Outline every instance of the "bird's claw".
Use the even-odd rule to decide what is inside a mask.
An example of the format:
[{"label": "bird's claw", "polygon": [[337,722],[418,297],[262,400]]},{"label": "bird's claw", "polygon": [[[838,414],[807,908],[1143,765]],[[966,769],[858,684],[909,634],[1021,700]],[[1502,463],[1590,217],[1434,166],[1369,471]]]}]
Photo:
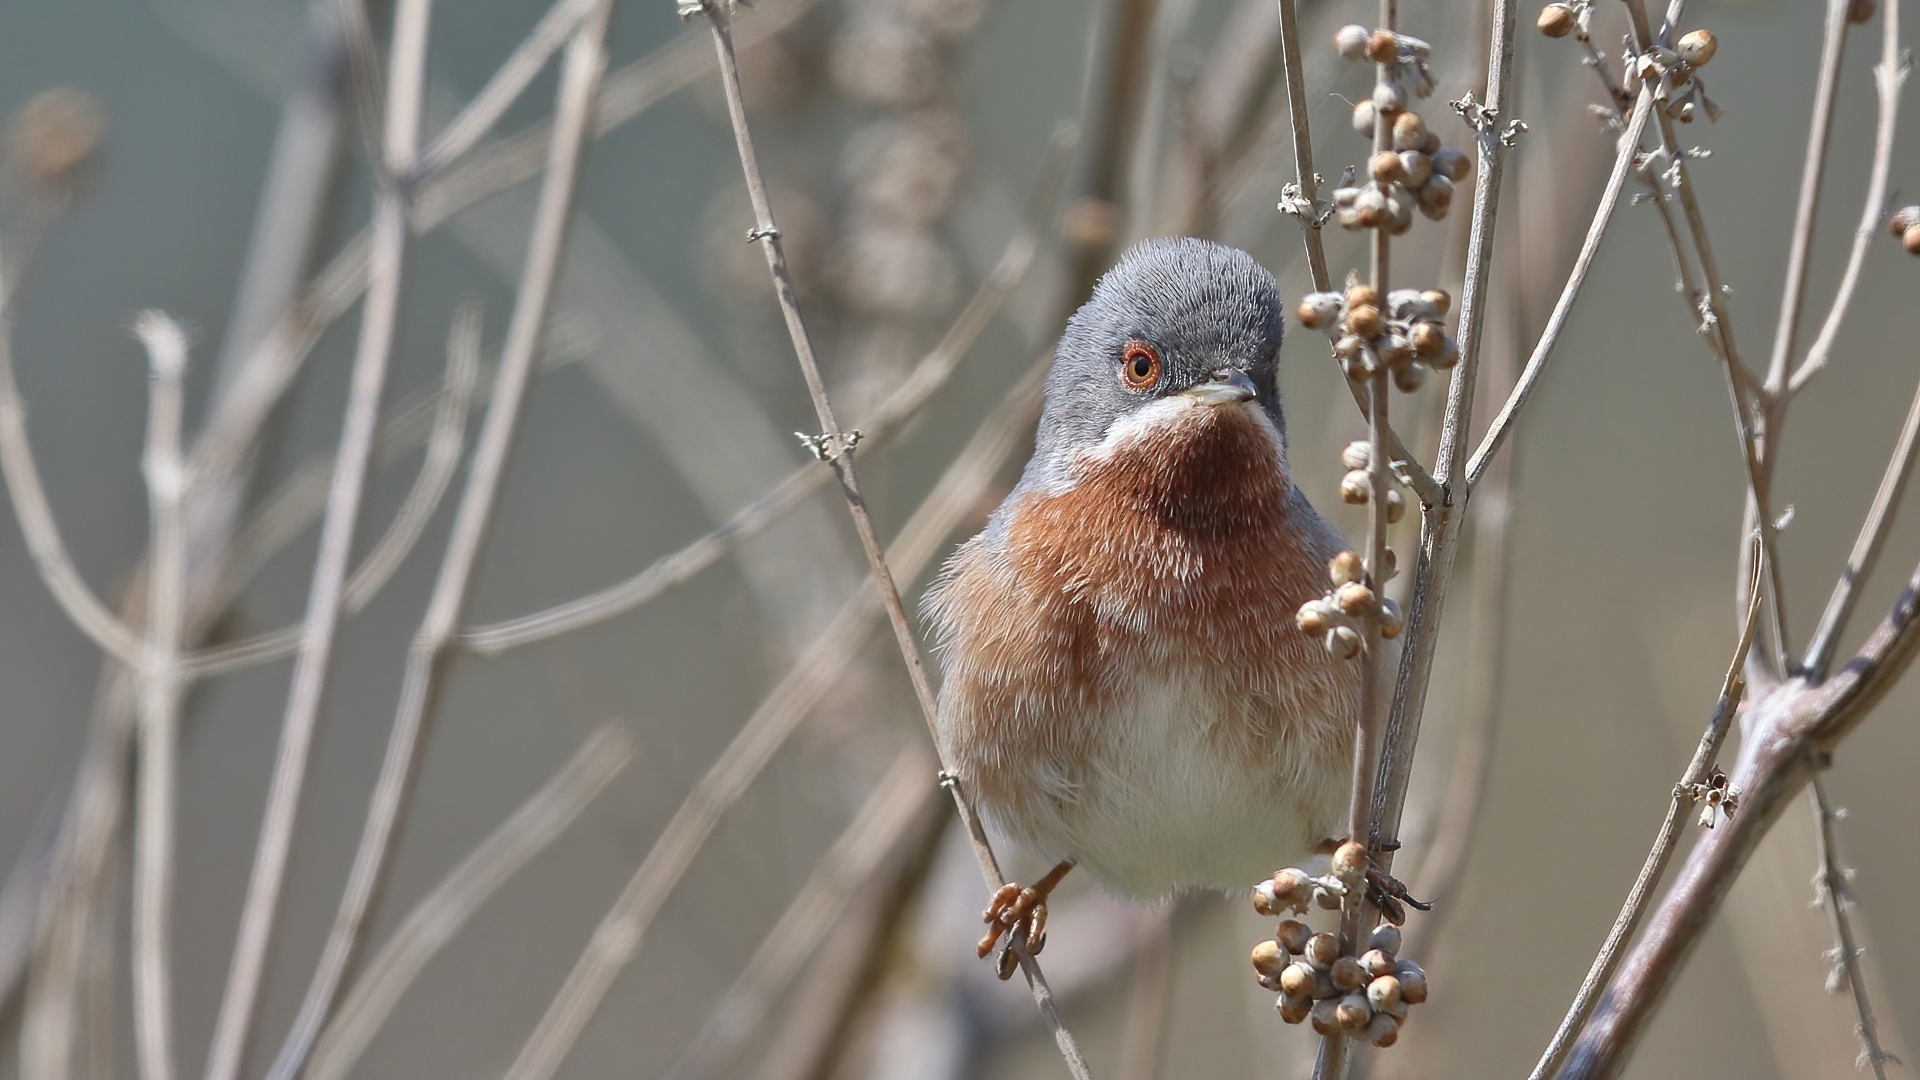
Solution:
[{"label": "bird's claw", "polygon": [[1029,955],[1036,955],[1042,951],[1046,942],[1045,930],[1048,912],[1045,892],[1038,888],[1008,883],[997,890],[982,916],[989,929],[977,945],[977,953],[982,959],[991,954],[1004,935],[1009,947],[1003,950],[997,964],[1000,978],[1009,979],[1017,965],[1017,958],[1010,947],[1017,938],[1025,942]]},{"label": "bird's claw", "polygon": [[1433,904],[1420,901],[1410,895],[1404,883],[1376,867],[1369,866],[1367,873],[1367,900],[1379,910],[1385,920],[1397,926],[1403,924],[1406,918],[1406,906],[1424,912],[1432,910]]}]

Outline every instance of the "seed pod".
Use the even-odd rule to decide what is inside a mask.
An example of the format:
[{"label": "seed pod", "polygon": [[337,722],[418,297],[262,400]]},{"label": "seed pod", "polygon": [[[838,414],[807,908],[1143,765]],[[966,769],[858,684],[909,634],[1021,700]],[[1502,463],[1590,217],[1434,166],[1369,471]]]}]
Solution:
[{"label": "seed pod", "polygon": [[1351,207],[1361,190],[1358,186],[1343,186],[1335,189],[1332,197],[1335,207]]},{"label": "seed pod", "polygon": [[[1347,660],[1357,655],[1361,648],[1362,643],[1358,633],[1350,627],[1336,626],[1329,630],[1325,639],[1325,645],[1330,656],[1336,660]],[[1316,899],[1321,899],[1320,895],[1316,893]]]},{"label": "seed pod", "polygon": [[1343,1030],[1357,1032],[1366,1028],[1373,1016],[1371,1007],[1364,994],[1348,994],[1340,999],[1336,1011],[1336,1022]]},{"label": "seed pod", "polygon": [[1296,317],[1301,324],[1311,329],[1330,329],[1335,325],[1340,309],[1340,295],[1330,292],[1308,293],[1301,301],[1296,312]]},{"label": "seed pod", "polygon": [[[1402,933],[1399,928],[1390,924],[1382,924],[1375,927],[1369,938],[1369,947],[1382,953],[1389,962],[1396,956],[1402,945]],[[1391,966],[1387,972],[1379,972],[1375,974],[1391,974]]]},{"label": "seed pod", "polygon": [[[1389,524],[1397,524],[1404,515],[1406,504],[1404,496],[1397,489],[1389,488],[1386,494],[1387,519]],[[1418,371],[1423,369],[1411,368],[1408,371]],[[1395,379],[1398,381],[1398,372]]]},{"label": "seed pod", "polygon": [[1393,146],[1396,151],[1416,151],[1424,144],[1429,130],[1423,119],[1417,112],[1407,111],[1395,117],[1393,129]]},{"label": "seed pod", "polygon": [[1430,219],[1439,220],[1444,218],[1450,206],[1454,191],[1453,183],[1445,176],[1436,171],[1420,190],[1419,203],[1421,212]]},{"label": "seed pod", "polygon": [[1432,306],[1434,316],[1438,318],[1447,315],[1450,309],[1451,297],[1445,290],[1432,289],[1422,292],[1422,300]]},{"label": "seed pod", "polygon": [[1358,24],[1350,24],[1338,30],[1334,35],[1333,42],[1336,53],[1346,60],[1357,61],[1365,57],[1370,35],[1368,29]]},{"label": "seed pod", "polygon": [[1537,20],[1537,27],[1546,37],[1559,38],[1566,36],[1575,26],[1577,20],[1573,9],[1566,5],[1558,3],[1552,3],[1543,7]]},{"label": "seed pod", "polygon": [[1362,440],[1356,440],[1348,444],[1343,450],[1341,456],[1342,465],[1351,470],[1367,468],[1371,461],[1371,447],[1368,441]]},{"label": "seed pod", "polygon": [[[1343,906],[1343,898],[1341,894],[1324,887],[1316,886],[1314,896],[1315,904],[1323,910],[1336,911]],[[1356,643],[1360,640],[1356,631],[1354,636]],[[1350,632],[1352,628],[1342,627]]]},{"label": "seed pod", "polygon": [[1909,228],[1902,234],[1902,244],[1906,251],[1911,254],[1920,255],[1920,223]]},{"label": "seed pod", "polygon": [[[1392,956],[1378,948],[1372,948],[1362,955],[1359,962],[1370,978],[1375,979],[1392,976],[1394,971],[1394,962]],[[1396,995],[1398,991],[1397,983],[1395,989]]]},{"label": "seed pod", "polygon": [[1375,1006],[1376,1012],[1391,1016],[1398,1020],[1405,1021],[1410,1007],[1403,996],[1389,1004]]},{"label": "seed pod", "polygon": [[1397,638],[1405,629],[1405,618],[1398,604],[1389,598],[1382,601],[1380,616],[1380,629],[1382,637],[1389,640]]},{"label": "seed pod", "polygon": [[1392,549],[1388,548],[1384,553],[1385,574],[1380,577],[1380,581],[1389,581],[1397,575],[1397,557]]},{"label": "seed pod", "polygon": [[1311,1007],[1309,1015],[1312,1027],[1316,1034],[1327,1036],[1333,1035],[1340,1031],[1337,1015],[1339,999],[1326,999],[1318,1001]]},{"label": "seed pod", "polygon": [[[1335,602],[1341,611],[1351,617],[1360,618],[1370,614],[1375,608],[1377,602],[1374,592],[1362,582],[1352,582],[1339,587],[1335,594]],[[1349,874],[1336,866],[1335,874],[1346,884]]]},{"label": "seed pod", "polygon": [[1343,476],[1340,487],[1342,501],[1352,505],[1361,505],[1367,503],[1371,495],[1371,486],[1369,473],[1364,470],[1351,470]]},{"label": "seed pod", "polygon": [[1398,184],[1393,184],[1387,197],[1387,209],[1384,226],[1389,234],[1394,236],[1403,235],[1412,228],[1415,197],[1406,189]]},{"label": "seed pod", "polygon": [[1429,129],[1427,136],[1417,150],[1431,157],[1439,152],[1443,147],[1442,141],[1438,133]]},{"label": "seed pod", "polygon": [[1283,1022],[1292,1025],[1296,1025],[1305,1021],[1310,1014],[1313,1003],[1311,999],[1282,994],[1276,1001],[1276,1007]]},{"label": "seed pod", "polygon": [[1418,390],[1424,383],[1426,376],[1426,369],[1418,365],[1409,364],[1393,371],[1393,380],[1397,389],[1404,393],[1412,393]]},{"label": "seed pod", "polygon": [[1377,352],[1379,359],[1391,369],[1397,370],[1406,366],[1412,361],[1414,355],[1412,345],[1406,337],[1389,329],[1378,341]]},{"label": "seed pod", "polygon": [[1369,162],[1369,172],[1375,181],[1381,183],[1391,183],[1401,180],[1404,174],[1403,163],[1398,154],[1388,151],[1384,151],[1373,156]]},{"label": "seed pod", "polygon": [[1301,606],[1296,615],[1297,628],[1308,635],[1317,636],[1324,633],[1329,626],[1323,606],[1323,601],[1317,599],[1309,601]]},{"label": "seed pod", "polygon": [[1356,218],[1361,228],[1378,228],[1385,219],[1387,210],[1385,194],[1374,186],[1369,186],[1356,197],[1354,208]]},{"label": "seed pod", "polygon": [[1872,18],[1876,10],[1876,6],[1873,0],[1852,0],[1848,10],[1847,17],[1849,22],[1855,24],[1861,24]]},{"label": "seed pod", "polygon": [[1689,32],[1681,37],[1675,47],[1675,51],[1681,60],[1693,67],[1702,67],[1709,63],[1717,50],[1717,40],[1711,32],[1704,29],[1699,29]]},{"label": "seed pod", "polygon": [[1396,961],[1396,976],[1400,983],[1402,999],[1410,1005],[1417,1005],[1426,1001],[1428,996],[1428,986],[1426,976],[1422,968],[1416,963],[1406,960]]},{"label": "seed pod", "polygon": [[1257,913],[1269,917],[1282,914],[1285,909],[1277,897],[1274,883],[1271,879],[1257,884],[1252,888],[1251,899],[1252,905]]},{"label": "seed pod", "polygon": [[1401,988],[1398,979],[1389,974],[1372,979],[1367,985],[1366,993],[1370,1003],[1377,1009],[1384,1009],[1400,1002],[1401,998]]},{"label": "seed pod", "polygon": [[1305,923],[1292,919],[1288,919],[1281,922],[1276,929],[1275,940],[1291,954],[1303,954],[1313,933]]},{"label": "seed pod", "polygon": [[[1369,861],[1365,846],[1351,839],[1340,844],[1331,856],[1331,869],[1334,876],[1350,889],[1358,886],[1365,876]],[[1374,600],[1371,589],[1366,589],[1364,599],[1369,609]]]},{"label": "seed pod", "polygon": [[1473,159],[1459,149],[1451,147],[1443,147],[1433,155],[1432,165],[1433,171],[1455,182],[1461,181],[1471,174],[1473,167]]},{"label": "seed pod", "polygon": [[1337,586],[1362,580],[1365,572],[1364,563],[1358,555],[1351,551],[1342,551],[1332,558],[1329,563],[1329,575],[1333,583]]},{"label": "seed pod", "polygon": [[1251,952],[1251,961],[1256,973],[1263,977],[1276,978],[1290,965],[1291,961],[1285,949],[1276,940],[1266,940],[1258,943]]},{"label": "seed pod", "polygon": [[1694,104],[1690,101],[1676,101],[1670,103],[1667,108],[1668,115],[1679,122],[1685,124],[1690,124],[1694,116]]},{"label": "seed pod", "polygon": [[1379,63],[1387,63],[1395,60],[1398,50],[1398,40],[1394,32],[1383,28],[1374,30],[1368,40],[1365,51],[1368,58]]},{"label": "seed pod", "polygon": [[1315,971],[1327,971],[1340,956],[1340,950],[1336,937],[1329,933],[1319,933],[1313,935],[1306,944],[1303,956]]},{"label": "seed pod", "polygon": [[1361,227],[1357,210],[1350,204],[1336,210],[1335,219],[1341,228],[1348,231],[1358,231]]},{"label": "seed pod", "polygon": [[1916,224],[1920,224],[1920,205],[1911,205],[1899,209],[1893,212],[1888,219],[1888,227],[1890,234],[1897,238],[1901,238],[1907,230]]},{"label": "seed pod", "polygon": [[1348,307],[1345,321],[1347,330],[1363,339],[1370,340],[1377,336],[1382,329],[1383,321],[1379,308],[1370,304]]},{"label": "seed pod", "polygon": [[1457,340],[1449,335],[1444,338],[1439,352],[1426,360],[1436,370],[1447,370],[1452,368],[1458,361],[1460,354]]},{"label": "seed pod", "polygon": [[1353,129],[1360,135],[1369,139],[1373,137],[1377,112],[1375,105],[1371,99],[1366,99],[1355,105],[1352,115],[1351,122]]},{"label": "seed pod", "polygon": [[1371,306],[1378,307],[1380,303],[1379,293],[1369,285],[1356,283],[1349,285],[1344,294],[1345,307],[1349,310],[1362,306]]},{"label": "seed pod", "polygon": [[1425,154],[1417,150],[1408,150],[1400,153],[1404,175],[1403,182],[1410,188],[1417,189],[1424,185],[1431,174],[1431,159]]},{"label": "seed pod", "polygon": [[[1281,909],[1297,911],[1304,906],[1310,886],[1310,881],[1304,872],[1295,868],[1286,868],[1275,872],[1270,880],[1277,904]],[[1289,946],[1290,953],[1300,951]],[[1270,914],[1282,914],[1281,910]]]},{"label": "seed pod", "polygon": [[1409,330],[1409,341],[1414,351],[1422,357],[1432,356],[1440,351],[1447,335],[1441,324],[1431,321],[1422,321],[1414,324]]},{"label": "seed pod", "polygon": [[1296,960],[1282,970],[1279,976],[1281,992],[1291,997],[1311,999],[1314,983],[1314,972],[1304,961]]},{"label": "seed pod", "polygon": [[1376,1047],[1384,1048],[1392,1046],[1397,1040],[1400,1021],[1392,1016],[1377,1013],[1370,1020],[1361,1037]]},{"label": "seed pod", "polygon": [[1336,960],[1329,972],[1331,980],[1336,988],[1348,992],[1359,990],[1367,985],[1367,974],[1358,961],[1351,957],[1344,956]]},{"label": "seed pod", "polygon": [[1408,98],[1406,89],[1397,79],[1388,79],[1377,82],[1372,93],[1371,100],[1378,115],[1387,116],[1399,113],[1406,108]]}]

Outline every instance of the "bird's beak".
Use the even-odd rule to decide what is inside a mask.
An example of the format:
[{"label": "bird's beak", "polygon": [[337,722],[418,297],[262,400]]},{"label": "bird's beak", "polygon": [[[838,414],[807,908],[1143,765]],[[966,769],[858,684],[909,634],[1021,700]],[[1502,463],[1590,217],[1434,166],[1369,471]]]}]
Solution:
[{"label": "bird's beak", "polygon": [[1215,406],[1243,403],[1256,398],[1256,388],[1247,374],[1237,368],[1223,367],[1212,372],[1209,379],[1181,392],[1199,404]]}]

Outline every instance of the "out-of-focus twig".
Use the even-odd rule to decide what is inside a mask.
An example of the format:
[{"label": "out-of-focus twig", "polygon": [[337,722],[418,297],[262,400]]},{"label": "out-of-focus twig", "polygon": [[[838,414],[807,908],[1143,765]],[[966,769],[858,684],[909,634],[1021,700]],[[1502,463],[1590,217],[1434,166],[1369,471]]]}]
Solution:
[{"label": "out-of-focus twig", "polygon": [[565,44],[590,9],[592,0],[557,0],[548,11],[454,119],[435,135],[421,152],[413,171],[420,178],[430,177],[470,150],[492,127],[546,65],[551,56]]},{"label": "out-of-focus twig", "polygon": [[1120,1080],[1158,1080],[1162,1068],[1168,1027],[1170,1022],[1174,970],[1173,935],[1181,904],[1177,901],[1168,901],[1141,945],[1137,954],[1120,1047]]},{"label": "out-of-focus twig", "polygon": [[413,907],[343,998],[339,1009],[317,1040],[306,1076],[311,1080],[343,1080],[421,970],[495,892],[537,854],[553,843],[589,804],[631,761],[632,740],[619,728],[610,726],[597,730],[550,781],[536,792]]},{"label": "out-of-focus twig", "polygon": [[534,218],[530,243],[487,413],[426,614],[410,648],[389,744],[369,805],[367,821],[333,925],[305,999],[269,1075],[274,1080],[291,1080],[300,1073],[313,1041],[331,1013],[341,983],[360,940],[406,800],[417,750],[444,683],[452,641],[462,618],[513,443],[558,278],[599,86],[606,64],[604,44],[611,16],[611,0],[595,0],[595,6],[567,46],[561,73],[547,172]]},{"label": "out-of-focus twig", "polygon": [[1828,989],[1837,990],[1843,981],[1855,1006],[1862,1051],[1856,1067],[1870,1068],[1877,1080],[1886,1080],[1886,1065],[1900,1061],[1881,1046],[1875,1017],[1868,994],[1861,961],[1862,949],[1858,946],[1849,909],[1855,901],[1848,883],[1852,873],[1840,863],[1834,826],[1841,813],[1832,807],[1818,772],[1809,784],[1811,805],[1816,819],[1817,866],[1815,875],[1816,903],[1826,907],[1835,930],[1834,971]]},{"label": "out-of-focus twig", "polygon": [[151,370],[148,427],[143,470],[148,491],[152,555],[147,576],[147,635],[139,672],[138,783],[134,827],[133,1014],[138,1063],[142,1080],[170,1080],[174,1075],[171,945],[170,927],[175,841],[179,709],[184,685],[181,667],[181,644],[184,627],[187,556],[184,515],[185,480],[182,442],[187,337],[177,323],[157,311],[147,311],[136,320],[135,332],[147,350]]}]

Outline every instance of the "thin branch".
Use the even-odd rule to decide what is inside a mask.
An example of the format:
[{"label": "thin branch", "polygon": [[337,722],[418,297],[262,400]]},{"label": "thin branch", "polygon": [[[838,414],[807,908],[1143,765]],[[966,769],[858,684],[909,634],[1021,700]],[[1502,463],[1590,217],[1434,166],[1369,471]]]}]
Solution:
[{"label": "thin branch", "polygon": [[332,929],[296,1020],[269,1074],[271,1080],[294,1080],[329,1013],[363,933],[411,783],[414,758],[445,681],[450,646],[462,617],[506,467],[559,274],[599,84],[605,69],[604,43],[611,14],[611,0],[596,0],[596,7],[568,45],[562,69],[546,180],[535,212],[528,252],[490,401],[433,593],[409,653],[388,748],[370,801],[365,828]]},{"label": "thin branch", "polygon": [[[508,1073],[509,1080],[544,1080],[551,1076],[602,999],[615,974],[638,952],[651,923],[725,813],[739,800],[799,724],[841,681],[874,628],[880,597],[871,578],[844,605],[812,645],[765,698],[674,813],[605,917]],[[910,581],[925,569],[1028,430],[1037,412],[1046,364],[1037,364],[993,411],[915,511],[888,554],[892,564]]]},{"label": "thin branch", "polygon": [[179,707],[184,683],[180,661],[184,625],[187,564],[183,510],[185,481],[182,451],[183,382],[187,360],[186,335],[177,324],[160,312],[148,311],[139,316],[134,327],[150,357],[151,381],[147,439],[143,469],[149,496],[152,558],[148,573],[146,652],[140,667],[138,801],[135,818],[133,949],[133,997],[135,1037],[141,1080],[170,1080],[175,1075],[172,1022],[170,919],[174,868]]},{"label": "thin branch", "polygon": [[1278,0],[1280,40],[1292,133],[1292,147],[1299,198],[1305,203],[1292,211],[1300,223],[1312,282],[1317,291],[1327,291],[1333,288],[1320,230],[1318,193],[1319,177],[1314,169],[1298,20],[1294,0]]},{"label": "thin branch", "polygon": [[[818,445],[835,469],[864,552],[881,595],[903,661],[930,732],[936,728],[936,700],[884,552],[859,489],[851,442],[838,422],[825,389],[803,319],[746,120],[731,32],[731,18],[724,0],[700,0],[697,10],[689,0],[682,5],[683,14],[703,13],[712,29],[728,111],[755,220],[752,234],[762,246],[788,331],[821,431]],[[1016,931],[1011,945],[1069,1070],[1080,1080],[1090,1080],[1091,1074],[1072,1035],[1059,1020],[1044,976],[1027,949],[1022,935]],[[1004,880],[982,825],[963,790],[964,776],[948,786],[989,889],[998,888]]]},{"label": "thin branch", "polygon": [[1708,722],[1682,778],[1673,789],[1665,820],[1621,909],[1566,1014],[1530,1076],[1530,1080],[1550,1080],[1565,1061],[1574,1041],[1600,1002],[1600,994],[1617,970],[1628,944],[1648,909],[1654,891],[1666,869],[1690,811],[1711,774],[1721,747],[1746,690],[1743,672],[1758,622],[1763,590],[1750,586],[1747,617]]},{"label": "thin branch", "polygon": [[[460,645],[489,658],[514,648],[591,626],[638,608],[699,573],[802,502],[831,478],[831,471],[810,463],[794,471],[765,495],[742,508],[734,516],[684,548],[657,560],[626,581],[533,614],[467,629],[459,638]],[[1052,217],[1076,137],[1070,126],[1056,130],[1024,226],[1011,238],[996,265],[940,341],[859,427],[862,446],[870,450],[898,433],[940,389],[1031,268],[1037,253],[1040,234]]]},{"label": "thin branch", "polygon": [[531,859],[557,840],[585,808],[631,762],[632,740],[616,726],[596,730],[566,764],[415,905],[343,999],[339,1009],[316,1042],[307,1076],[312,1080],[343,1080],[425,965],[453,938],[478,909]]},{"label": "thin branch", "polygon": [[1811,639],[1802,668],[1814,679],[1824,678],[1859,595],[1859,591],[1872,572],[1891,528],[1920,446],[1920,386],[1917,386],[1894,450],[1884,470],[1869,511],[1863,521],[1847,561]]},{"label": "thin branch", "polygon": [[693,1041],[667,1073],[667,1080],[703,1080],[721,1074],[743,1042],[756,1033],[840,917],[852,894],[872,887],[872,877],[940,798],[937,787],[926,781],[938,765],[924,747],[916,744],[902,751],[836,841],[823,856],[712,1011]]},{"label": "thin branch", "polygon": [[401,297],[409,237],[406,194],[398,182],[416,160],[425,90],[430,0],[403,0],[395,9],[385,124],[378,168],[368,292],[301,637],[253,863],[207,1064],[206,1080],[237,1080],[251,1030],[285,879],[311,749],[342,611],[342,598],[353,541],[363,507],[379,411],[401,318]]},{"label": "thin branch", "polygon": [[488,132],[546,65],[547,61],[566,43],[590,9],[592,0],[556,0],[528,35],[516,47],[489,80],[452,121],[431,139],[412,170],[416,178],[433,177],[467,152]]},{"label": "thin branch", "polygon": [[1809,786],[1816,823],[1817,867],[1815,877],[1818,903],[1827,907],[1835,929],[1835,978],[1843,977],[1856,1010],[1858,1021],[1857,1033],[1864,1047],[1855,1068],[1870,1067],[1877,1080],[1886,1080],[1886,1065],[1900,1060],[1881,1047],[1860,957],[1864,950],[1858,946],[1849,910],[1855,901],[1848,883],[1852,873],[1839,862],[1834,823],[1840,815],[1830,804],[1821,776],[1816,772]]},{"label": "thin branch", "polygon": [[1900,49],[1898,3],[1885,3],[1883,7],[1883,35],[1881,59],[1874,70],[1879,102],[1874,154],[1864,206],[1840,285],[1817,340],[1788,382],[1787,396],[1798,393],[1810,378],[1829,362],[1832,347],[1858,282],[1871,241],[1880,226],[1890,172],[1900,94],[1911,65]]},{"label": "thin branch", "polygon": [[1168,900],[1138,950],[1120,1045],[1120,1080],[1160,1080],[1171,1013],[1174,971],[1173,936],[1180,905],[1178,900]]}]

